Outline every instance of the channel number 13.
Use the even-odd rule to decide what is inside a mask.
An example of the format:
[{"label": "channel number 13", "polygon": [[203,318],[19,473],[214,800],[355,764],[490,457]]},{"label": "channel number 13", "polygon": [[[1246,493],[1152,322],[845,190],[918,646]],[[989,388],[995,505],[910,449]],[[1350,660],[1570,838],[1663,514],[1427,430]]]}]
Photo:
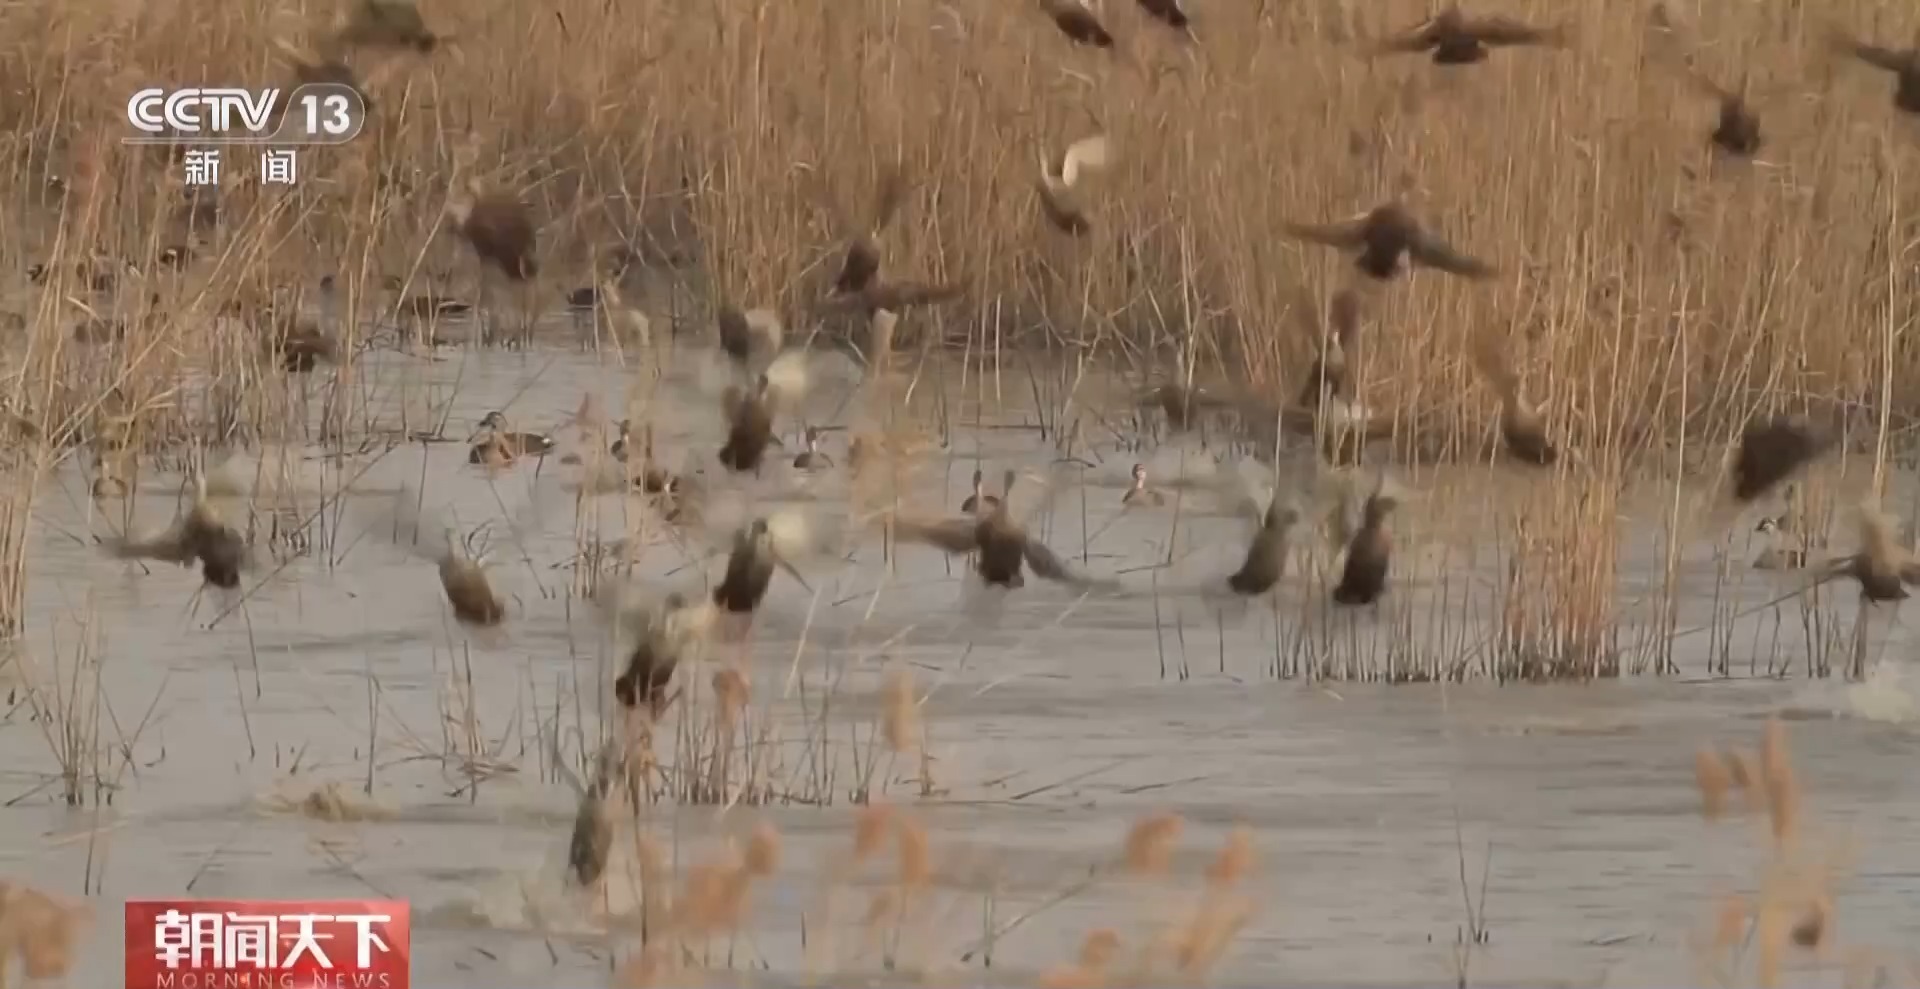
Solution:
[{"label": "channel number 13", "polygon": [[325,95],[306,93],[301,96],[305,117],[306,132],[310,136],[319,136],[323,134],[334,137],[346,136],[354,127],[350,114],[351,104],[347,95],[337,93]]}]

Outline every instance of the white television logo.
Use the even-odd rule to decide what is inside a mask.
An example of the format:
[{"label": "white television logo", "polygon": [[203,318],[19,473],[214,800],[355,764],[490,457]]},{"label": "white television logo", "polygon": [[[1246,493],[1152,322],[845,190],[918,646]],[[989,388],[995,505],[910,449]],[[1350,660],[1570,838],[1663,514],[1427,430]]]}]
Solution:
[{"label": "white television logo", "polygon": [[201,134],[206,123],[214,134],[224,134],[232,129],[236,118],[252,134],[265,136],[280,93],[280,89],[267,89],[257,92],[237,88],[203,89],[189,88],[168,92],[158,87],[137,91],[127,104],[128,119],[139,130],[156,135],[164,134],[170,129],[179,134]]},{"label": "white television logo", "polygon": [[202,88],[166,89],[152,86],[135,92],[127,103],[127,119],[141,135],[124,139],[129,143],[342,143],[357,135],[365,115],[364,101],[351,86],[336,84],[306,84],[295,88],[286,107],[281,107],[282,89]]}]

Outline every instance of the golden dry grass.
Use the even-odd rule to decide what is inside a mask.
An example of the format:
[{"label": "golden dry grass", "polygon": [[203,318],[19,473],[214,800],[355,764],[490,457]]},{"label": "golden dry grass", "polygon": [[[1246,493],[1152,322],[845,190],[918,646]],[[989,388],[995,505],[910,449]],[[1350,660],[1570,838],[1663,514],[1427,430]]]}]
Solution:
[{"label": "golden dry grass", "polygon": [[[425,5],[429,22],[460,36],[459,52],[397,66],[375,88],[378,120],[353,148],[309,154],[307,183],[286,197],[240,183],[228,191],[226,223],[192,280],[201,311],[325,267],[359,292],[358,268],[410,272],[436,227],[455,148],[472,128],[486,177],[520,190],[544,225],[542,252],[569,283],[590,284],[589,258],[628,238],[650,259],[698,261],[717,296],[795,308],[818,292],[886,169],[903,165],[914,189],[885,238],[887,271],[966,285],[964,305],[902,319],[895,344],[931,329],[993,346],[1034,332],[1132,354],[1155,342],[1190,341],[1202,356],[1232,354],[1257,382],[1303,366],[1311,347],[1300,312],[1326,295],[1344,260],[1276,238],[1282,220],[1344,216],[1404,193],[1453,241],[1503,266],[1490,288],[1430,276],[1389,293],[1368,328],[1369,404],[1399,410],[1428,437],[1487,436],[1494,396],[1473,387],[1466,343],[1481,329],[1510,337],[1518,368],[1584,446],[1637,447],[1685,428],[1723,435],[1756,405],[1877,402],[1890,374],[1895,410],[1912,406],[1915,355],[1893,337],[1910,316],[1908,276],[1898,263],[1913,195],[1897,178],[1915,152],[1895,125],[1883,73],[1830,64],[1811,13],[1783,0],[1688,11],[1709,74],[1754,73],[1770,143],[1748,175],[1709,167],[1704,142],[1713,109],[1672,74],[1646,64],[1644,14],[1630,1],[1583,9],[1570,51],[1510,50],[1442,85],[1420,57],[1365,62],[1352,40],[1418,19],[1420,5],[1207,5],[1197,11],[1198,43],[1185,44],[1125,3],[1106,12],[1123,57],[1073,48],[1028,4],[792,4],[693,11],[659,3],[609,6],[565,0],[536,10],[495,2]],[[0,67],[11,100],[2,119],[16,201],[40,200],[46,174],[67,181],[65,208],[11,227],[0,253],[11,268],[99,251],[145,259],[166,237],[175,188],[162,154],[120,146],[126,93],[153,80],[266,83],[283,79],[266,41],[313,31],[293,15],[162,2],[9,7],[0,23],[12,46]],[[1111,133],[1119,156],[1092,196],[1095,231],[1078,241],[1044,230],[1032,192],[1040,156],[1093,129]],[[134,327],[118,364],[164,371],[216,356],[237,375],[251,350],[171,307]],[[1843,2],[1825,13],[1866,33],[1904,39],[1916,18]],[[53,326],[70,316],[49,294],[31,316],[37,371],[59,363]],[[270,419],[271,398],[242,386],[230,397],[244,420]],[[471,265],[445,236],[425,252],[431,271]],[[128,395],[137,416],[160,412],[159,388]],[[1559,8],[1498,3],[1489,8],[1544,20]],[[63,392],[57,375],[37,379],[30,403]]]},{"label": "golden dry grass", "polygon": [[1725,895],[1720,898],[1709,935],[1695,942],[1702,975],[1723,985],[1747,981],[1765,988],[1779,985],[1784,969],[1803,960],[1844,963],[1851,977],[1858,966],[1870,972],[1879,966],[1881,954],[1864,945],[1841,945],[1835,929],[1835,890],[1845,864],[1845,848],[1830,838],[1807,840],[1804,820],[1804,797],[1792,766],[1784,723],[1772,718],[1764,728],[1758,757],[1743,750],[1716,751],[1704,748],[1697,753],[1696,765],[1703,815],[1710,824],[1725,815],[1730,790],[1745,790],[1748,808],[1764,809],[1769,838],[1753,892]]}]

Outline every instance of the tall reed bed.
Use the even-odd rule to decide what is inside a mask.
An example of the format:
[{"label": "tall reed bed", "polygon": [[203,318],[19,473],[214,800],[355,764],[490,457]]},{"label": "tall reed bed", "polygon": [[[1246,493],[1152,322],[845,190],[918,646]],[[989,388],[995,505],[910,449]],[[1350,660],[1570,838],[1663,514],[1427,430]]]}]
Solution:
[{"label": "tall reed bed", "polygon": [[[1907,37],[1916,18],[1851,1],[1814,11],[1786,0],[1674,7],[1701,39],[1700,67],[1724,79],[1754,73],[1770,144],[1750,168],[1711,162],[1704,139],[1713,112],[1650,52],[1642,12],[1627,1],[1575,11],[1571,51],[1502,51],[1489,64],[1444,78],[1422,59],[1365,61],[1355,41],[1423,15],[1419,4],[1208,5],[1186,43],[1123,3],[1105,13],[1122,42],[1114,54],[1074,48],[1027,6],[865,2],[685,8],[672,2],[426,5],[427,16],[459,39],[454,51],[376,69],[374,122],[352,147],[305,151],[296,187],[261,186],[246,155],[228,154],[219,225],[203,227],[167,151],[122,145],[125,95],[148,83],[283,83],[270,37],[312,40],[325,13],[161,3],[13,6],[0,13],[0,86],[21,96],[0,109],[0,188],[26,209],[0,235],[0,271],[47,265],[47,285],[23,298],[23,329],[7,343],[16,415],[54,445],[106,437],[133,449],[315,439],[337,448],[419,427],[380,419],[356,355],[373,328],[348,320],[342,362],[311,387],[278,371],[255,313],[275,291],[306,292],[329,271],[341,306],[365,316],[381,307],[388,273],[415,285],[476,271],[441,223],[457,148],[477,136],[479,177],[520,193],[540,218],[544,299],[581,283],[618,248],[639,259],[672,330],[705,324],[705,302],[779,306],[800,324],[888,169],[904,168],[914,191],[884,240],[889,273],[964,283],[962,304],[903,316],[888,334],[904,356],[959,342],[983,404],[1011,401],[1009,350],[1045,341],[1075,355],[1046,427],[1073,423],[1089,367],[1156,374],[1180,354],[1190,370],[1289,390],[1315,344],[1316,311],[1347,270],[1343,259],[1275,237],[1283,220],[1344,217],[1391,195],[1408,196],[1452,240],[1503,268],[1489,286],[1418,276],[1381,295],[1368,315],[1362,397],[1398,424],[1397,453],[1477,457],[1492,450],[1492,400],[1463,359],[1482,334],[1505,345],[1574,457],[1516,526],[1518,561],[1498,640],[1511,676],[1604,676],[1619,666],[1671,669],[1658,644],[1618,642],[1608,486],[1705,468],[1750,414],[1776,409],[1841,416],[1882,461],[1915,410],[1916,350],[1907,344],[1912,146],[1893,118],[1883,76],[1820,54],[1821,16],[1885,38]],[[1095,129],[1111,133],[1120,163],[1091,190],[1095,229],[1077,240],[1047,229],[1031,193],[1040,157]],[[99,254],[130,260],[109,313],[128,331],[117,343],[77,343],[83,262]],[[195,245],[184,272],[160,268],[155,259],[176,242]],[[1506,12],[1548,21],[1567,12],[1541,3],[1500,5]],[[865,328],[826,318],[819,328],[864,335]]]}]

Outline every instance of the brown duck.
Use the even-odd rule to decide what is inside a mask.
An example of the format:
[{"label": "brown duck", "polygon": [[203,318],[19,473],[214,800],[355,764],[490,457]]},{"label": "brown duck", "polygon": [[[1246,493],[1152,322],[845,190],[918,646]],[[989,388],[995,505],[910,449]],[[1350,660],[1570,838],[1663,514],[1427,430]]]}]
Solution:
[{"label": "brown duck", "polygon": [[1861,549],[1853,555],[1832,562],[1821,580],[1851,576],[1860,586],[1862,595],[1869,601],[1877,603],[1897,602],[1908,598],[1907,585],[1920,585],[1920,566],[1909,551],[1897,543],[1893,536],[1892,521],[1883,512],[1862,505],[1860,520]]},{"label": "brown duck", "polygon": [[1186,31],[1191,28],[1191,20],[1178,0],[1138,0],[1141,7],[1148,16],[1176,30]]},{"label": "brown duck", "polygon": [[104,543],[110,553],[119,559],[154,559],[186,566],[199,562],[205,582],[223,589],[238,588],[241,571],[251,565],[249,547],[237,531],[225,523],[207,500],[204,478],[196,475],[194,500],[188,511],[163,533],[146,539],[117,538]]},{"label": "brown duck", "polygon": [[384,281],[384,286],[397,298],[392,310],[397,314],[420,320],[458,317],[472,313],[472,304],[453,297],[437,293],[430,288],[411,295],[405,294],[405,287],[401,279],[395,276],[388,276]]},{"label": "brown duck", "polygon": [[1270,591],[1284,575],[1290,533],[1301,517],[1298,507],[1285,503],[1276,495],[1262,517],[1261,524],[1249,545],[1241,567],[1226,579],[1228,590],[1245,597],[1254,597]]},{"label": "brown duck", "polygon": [[770,310],[761,309],[747,312],[730,305],[721,307],[716,319],[718,343],[721,352],[741,371],[747,368],[757,345],[767,350],[778,351],[784,338],[784,329],[777,315]]},{"label": "brown duck", "polygon": [[1893,103],[1896,109],[1909,114],[1920,115],[1920,49],[1912,48],[1896,49],[1869,44],[1836,29],[1830,33],[1830,43],[1840,52],[1874,67],[1893,73],[1895,77]]},{"label": "brown duck", "polygon": [[804,431],[805,449],[794,457],[793,465],[797,470],[818,470],[834,466],[831,458],[818,449],[822,434],[820,428],[809,426]]},{"label": "brown duck", "polygon": [[288,373],[304,373],[313,371],[320,362],[335,362],[339,355],[339,345],[333,336],[324,331],[316,321],[293,312],[270,308],[266,314],[268,351]]},{"label": "brown duck", "polygon": [[1162,507],[1166,501],[1164,493],[1156,489],[1149,487],[1147,470],[1144,464],[1135,463],[1131,471],[1132,484],[1122,498],[1123,506]]},{"label": "brown duck", "polygon": [[503,412],[496,410],[487,413],[478,424],[483,437],[470,450],[469,463],[474,464],[490,463],[489,457],[501,456],[510,461],[525,456],[544,456],[557,448],[557,442],[551,437],[541,433],[511,431],[507,429],[507,421]]},{"label": "brown duck", "polygon": [[[640,469],[635,474],[634,483],[645,495],[675,494],[680,486],[680,478],[657,464],[654,451],[653,426],[649,424],[642,429]],[[624,463],[627,459],[627,437],[629,426],[627,419],[620,424],[620,437],[615,443],[611,451],[616,459]]]},{"label": "brown duck", "polygon": [[1235,399],[1215,394],[1199,386],[1190,386],[1176,382],[1169,382],[1147,388],[1139,395],[1138,404],[1143,409],[1159,409],[1166,418],[1169,428],[1183,432],[1192,429],[1201,417],[1209,414],[1236,410],[1239,406]]},{"label": "brown duck", "polygon": [[1476,348],[1477,365],[1499,398],[1501,407],[1500,430],[1505,449],[1515,460],[1535,466],[1550,466],[1557,462],[1560,453],[1547,436],[1544,415],[1523,397],[1520,378],[1503,359],[1494,343],[1489,339]]},{"label": "brown duck", "polygon": [[1760,150],[1764,142],[1759,118],[1743,93],[1725,88],[1698,70],[1689,68],[1686,75],[1696,90],[1716,102],[1718,109],[1714,130],[1709,133],[1709,141],[1718,152],[1737,158],[1750,159]]},{"label": "brown duck", "polygon": [[712,628],[717,609],[708,598],[691,602],[679,593],[671,593],[639,620],[637,641],[625,671],[615,682],[616,697],[624,707],[632,710],[645,702],[650,714],[657,718],[671,699],[668,691],[673,675],[680,664],[691,659]]},{"label": "brown duck", "polygon": [[756,611],[768,592],[776,565],[804,586],[808,586],[803,576],[780,553],[774,542],[767,519],[758,518],[736,534],[723,579],[713,592],[714,604],[729,613],[751,615]]},{"label": "brown duck", "polygon": [[610,796],[619,763],[617,746],[609,743],[597,757],[593,777],[583,791],[570,837],[568,861],[570,877],[581,887],[592,887],[604,875],[611,853],[613,841],[613,820]]},{"label": "brown duck", "polygon": [[457,621],[470,627],[493,627],[502,623],[506,615],[505,605],[492,588],[481,563],[467,556],[455,532],[449,529],[446,534],[446,546],[436,561],[438,574],[444,593]]},{"label": "brown duck", "polygon": [[1395,497],[1383,490],[1376,490],[1365,502],[1360,526],[1355,530],[1346,548],[1346,557],[1340,579],[1332,593],[1333,600],[1340,605],[1364,605],[1376,602],[1387,588],[1393,548],[1392,537],[1387,525],[1389,516],[1399,503]]},{"label": "brown duck", "polygon": [[1285,223],[1282,228],[1294,237],[1357,252],[1356,265],[1361,272],[1376,280],[1390,280],[1400,271],[1402,256],[1415,264],[1474,279],[1490,278],[1497,270],[1493,266],[1457,251],[1435,236],[1425,231],[1410,213],[1398,203],[1388,202],[1350,221],[1332,224]]},{"label": "brown duck", "polygon": [[[374,79],[363,82],[344,60],[336,44],[329,41],[322,44],[322,52],[306,52],[281,38],[272,40],[293,71],[294,85],[340,85],[351,89],[360,97],[364,110],[370,114],[376,106],[368,93],[369,85],[385,72],[376,71]],[[274,127],[278,127],[286,112],[288,104],[282,104],[274,109]]]},{"label": "brown duck", "polygon": [[1740,504],[1749,504],[1767,494],[1829,448],[1835,442],[1832,435],[1815,429],[1804,421],[1792,416],[1776,416],[1751,423],[1743,432],[1732,469],[1732,496]]},{"label": "brown duck", "polygon": [[1312,365],[1295,405],[1305,408],[1316,408],[1326,396],[1351,402],[1355,396],[1353,369],[1358,351],[1361,304],[1359,294],[1351,289],[1341,289],[1334,294],[1329,307],[1329,334],[1321,352]]},{"label": "brown duck", "polygon": [[1376,53],[1410,53],[1431,52],[1433,63],[1441,65],[1465,65],[1483,62],[1488,58],[1490,47],[1530,45],[1557,46],[1565,43],[1564,28],[1538,28],[1503,17],[1469,18],[1455,5],[1450,5],[1421,24],[1377,46]]},{"label": "brown duck", "polygon": [[1073,571],[1042,542],[1029,536],[1024,527],[1012,519],[1007,502],[1017,473],[1009,469],[1005,475],[1005,489],[1000,504],[987,510],[976,505],[975,515],[940,521],[927,521],[899,518],[894,519],[897,537],[928,545],[954,555],[976,553],[976,572],[986,585],[1012,589],[1024,587],[1023,567],[1031,568],[1037,577],[1086,589],[1115,588],[1113,581],[1094,579]]},{"label": "brown duck", "polygon": [[719,461],[730,470],[741,473],[759,471],[766,451],[773,441],[773,409],[768,375],[759,375],[751,392],[736,386],[730,386],[723,397],[723,408],[728,425],[727,440],[718,453]]},{"label": "brown duck", "polygon": [[980,511],[992,511],[998,509],[1002,503],[1002,499],[984,491],[984,472],[977,469],[973,472],[971,494],[961,503],[960,511],[965,514],[973,514]]},{"label": "brown duck", "polygon": [[875,280],[861,290],[829,299],[823,309],[828,312],[857,312],[868,318],[881,311],[897,313],[910,307],[940,304],[959,298],[964,290],[958,283],[932,283],[906,280],[889,282]]},{"label": "brown duck", "polygon": [[536,235],[530,214],[525,205],[510,196],[488,192],[477,177],[468,179],[466,195],[450,199],[445,210],[456,230],[478,257],[513,281],[524,282],[537,276]]},{"label": "brown duck", "polygon": [[416,4],[409,0],[359,0],[335,37],[338,44],[381,49],[402,49],[424,54],[432,53],[445,39],[427,28]]},{"label": "brown duck", "polygon": [[1106,49],[1113,48],[1114,39],[1083,0],[1040,0],[1041,10],[1048,15],[1058,29],[1072,41],[1077,44]]},{"label": "brown duck", "polygon": [[877,281],[881,266],[881,249],[878,239],[905,198],[906,184],[904,172],[898,166],[887,170],[881,178],[876,194],[876,202],[868,229],[849,242],[840,270],[834,281],[833,290],[840,294],[862,293]]}]

